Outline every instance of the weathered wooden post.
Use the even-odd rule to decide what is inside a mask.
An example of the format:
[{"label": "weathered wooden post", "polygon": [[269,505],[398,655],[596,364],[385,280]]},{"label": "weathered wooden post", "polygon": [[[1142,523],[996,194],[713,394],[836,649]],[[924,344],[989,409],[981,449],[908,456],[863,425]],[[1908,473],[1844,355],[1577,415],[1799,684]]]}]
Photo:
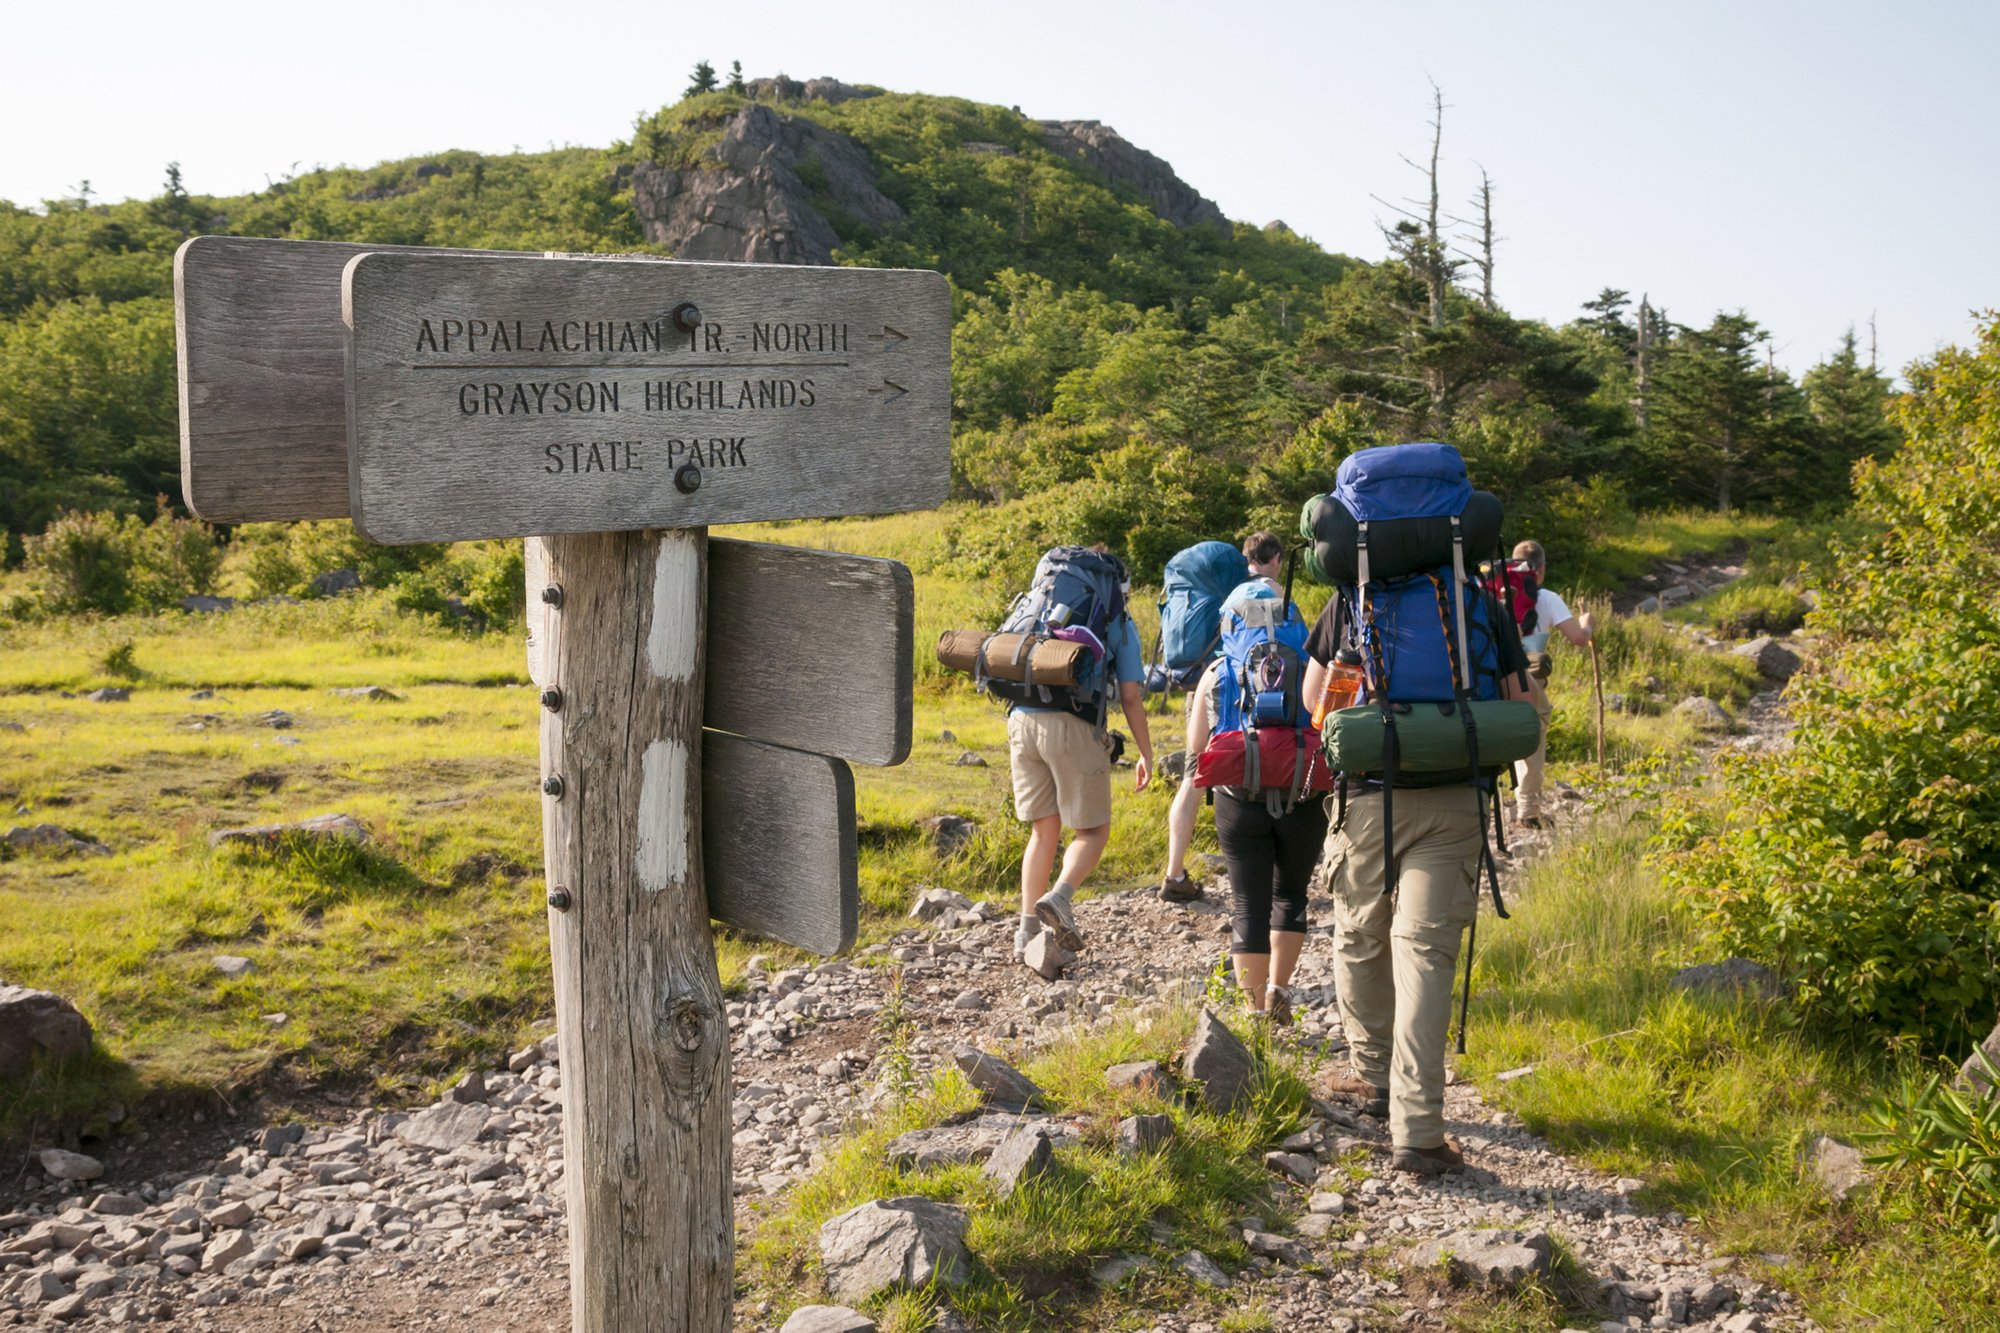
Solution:
[{"label": "weathered wooden post", "polygon": [[[853,941],[856,907],[852,781],[844,762],[896,763],[909,751],[912,591],[907,570],[891,562],[706,539],[707,523],[919,509],[940,502],[948,486],[949,290],[936,273],[533,259],[435,251],[345,252],[337,292],[344,370],[331,370],[326,340],[329,252],[306,243],[202,240],[177,255],[185,492],[203,516],[236,519],[351,514],[363,534],[388,543],[527,535],[531,674],[541,691],[544,840],[565,1102],[574,1327],[580,1333],[726,1329],[734,1294],[728,1037],[709,926],[711,917],[830,953]],[[343,386],[347,495],[334,496],[327,481],[329,375]],[[259,437],[253,407],[290,393],[282,431]],[[728,586],[719,603],[707,583],[712,558]]]}]

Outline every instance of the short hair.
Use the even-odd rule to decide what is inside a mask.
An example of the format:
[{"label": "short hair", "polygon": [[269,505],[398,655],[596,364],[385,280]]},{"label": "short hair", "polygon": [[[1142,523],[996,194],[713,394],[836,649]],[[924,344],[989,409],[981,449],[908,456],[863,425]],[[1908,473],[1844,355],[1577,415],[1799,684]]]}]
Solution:
[{"label": "short hair", "polygon": [[1242,550],[1247,559],[1254,563],[1265,564],[1279,558],[1283,553],[1283,542],[1274,534],[1267,531],[1257,531],[1244,540]]},{"label": "short hair", "polygon": [[1519,543],[1514,547],[1511,558],[1528,564],[1531,569],[1540,570],[1546,566],[1546,550],[1539,542],[1527,540]]}]

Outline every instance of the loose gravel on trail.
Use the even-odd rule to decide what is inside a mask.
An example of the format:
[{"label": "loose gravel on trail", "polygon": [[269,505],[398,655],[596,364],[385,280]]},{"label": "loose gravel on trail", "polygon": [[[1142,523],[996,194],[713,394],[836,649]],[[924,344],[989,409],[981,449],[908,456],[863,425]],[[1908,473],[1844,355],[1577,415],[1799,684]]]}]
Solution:
[{"label": "loose gravel on trail", "polygon": [[[398,1329],[555,1330],[569,1327],[560,1067],[540,1048],[414,1118],[407,1111],[322,1105],[303,1127],[273,1126],[250,1112],[212,1124],[181,1161],[151,1153],[140,1180],[117,1158],[99,1180],[0,1185],[0,1323],[337,1333]],[[1227,945],[1226,887],[1212,881],[1207,901],[1175,906],[1133,889],[1078,905],[1090,948],[1051,982],[1012,962],[1010,904],[966,905],[939,894],[894,941],[812,969],[750,971],[748,994],[729,1005],[736,1091],[733,1150],[740,1228],[757,1223],[745,1204],[779,1193],[812,1172],[821,1151],[874,1104],[883,1077],[874,1026],[898,969],[915,1026],[911,1049],[919,1070],[944,1067],[962,1043],[1020,1054],[1077,1026],[1162,1007],[1199,991]],[[1711,1253],[1683,1218],[1642,1210],[1631,1197],[1645,1182],[1613,1179],[1563,1156],[1463,1083],[1447,1088],[1446,1117],[1473,1170],[1422,1180],[1388,1173],[1386,1127],[1332,1103],[1290,1148],[1315,1180],[1272,1178],[1302,1214],[1316,1193],[1323,1220],[1298,1227],[1316,1271],[1303,1271],[1280,1244],[1231,1277],[1225,1302],[1263,1305],[1279,1330],[1441,1325],[1444,1302],[1362,1258],[1483,1226],[1557,1238],[1587,1272],[1608,1329],[1813,1330],[1791,1297],[1739,1273],[1737,1261]],[[1346,1067],[1332,988],[1328,903],[1314,899],[1312,928],[1295,984],[1296,1040],[1313,1046],[1327,1067]],[[1749,745],[1783,744],[1784,716],[1769,693],[1747,711]],[[1503,865],[1509,882],[1561,832],[1516,835]],[[1554,784],[1559,826],[1587,817],[1584,793]],[[1197,1316],[1163,1313],[1152,1326],[1162,1333],[1215,1333]],[[1365,1148],[1374,1173],[1356,1188],[1334,1158]],[[744,1301],[737,1328],[775,1328],[771,1309]],[[1337,1215],[1326,1212],[1331,1189],[1343,1194]]]}]

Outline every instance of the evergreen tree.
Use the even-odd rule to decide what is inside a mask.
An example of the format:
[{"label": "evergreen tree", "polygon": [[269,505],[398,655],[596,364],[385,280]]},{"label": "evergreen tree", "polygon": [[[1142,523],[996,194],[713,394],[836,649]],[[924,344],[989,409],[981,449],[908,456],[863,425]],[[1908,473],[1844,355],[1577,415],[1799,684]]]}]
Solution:
[{"label": "evergreen tree", "polygon": [[716,90],[718,83],[713,65],[705,59],[695,65],[691,78],[691,82],[684,96],[691,97]]},{"label": "evergreen tree", "polygon": [[1681,327],[1653,375],[1646,450],[1658,481],[1682,496],[1704,499],[1724,513],[1739,505],[1796,499],[1797,472],[1810,444],[1810,430],[1798,389],[1758,353],[1768,334],[1741,311],[1718,314],[1706,330]]},{"label": "evergreen tree", "polygon": [[1839,351],[1806,373],[1801,381],[1824,469],[1831,474],[1819,489],[1845,495],[1853,465],[1863,458],[1884,462],[1901,440],[1887,413],[1891,393],[1889,377],[1859,362],[1855,331],[1850,327],[1843,337]]},{"label": "evergreen tree", "polygon": [[732,93],[741,95],[747,92],[742,73],[742,61],[733,59],[727,89]]}]

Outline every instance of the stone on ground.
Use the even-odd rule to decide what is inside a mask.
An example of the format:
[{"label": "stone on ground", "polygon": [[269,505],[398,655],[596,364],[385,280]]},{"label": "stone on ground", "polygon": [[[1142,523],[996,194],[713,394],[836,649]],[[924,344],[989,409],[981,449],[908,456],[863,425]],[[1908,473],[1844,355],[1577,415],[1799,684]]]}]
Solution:
[{"label": "stone on ground", "polygon": [[472,1070],[465,1074],[458,1083],[451,1088],[446,1095],[452,1101],[467,1105],[484,1103],[489,1098],[483,1075],[479,1070]]},{"label": "stone on ground", "polygon": [[1137,1156],[1170,1142],[1175,1132],[1171,1116],[1163,1114],[1130,1116],[1119,1123],[1116,1130],[1116,1144],[1119,1151],[1127,1156]]},{"label": "stone on ground", "polygon": [[1726,731],[1730,729],[1730,721],[1726,713],[1715,701],[1704,696],[1689,696],[1676,705],[1673,711],[1676,715],[1687,718],[1699,729],[1706,731]]},{"label": "stone on ground", "polygon": [[394,1129],[395,1137],[411,1144],[438,1152],[452,1152],[474,1142],[484,1130],[489,1114],[485,1107],[446,1101],[420,1111]]},{"label": "stone on ground", "polygon": [[819,1246],[828,1287],[838,1301],[857,1303],[902,1284],[919,1289],[934,1282],[956,1286],[966,1281],[967,1257],[963,1242],[967,1221],[964,1211],[916,1195],[866,1202],[827,1221],[820,1230]]},{"label": "stone on ground", "polygon": [[0,839],[10,846],[20,849],[38,849],[60,853],[72,853],[97,856],[113,856],[112,849],[103,844],[74,836],[61,826],[49,822],[34,825],[10,827]]},{"label": "stone on ground", "polygon": [[212,958],[213,969],[225,977],[233,979],[244,976],[256,970],[254,961],[246,957],[231,955],[217,955]]},{"label": "stone on ground", "polygon": [[795,1310],[780,1329],[780,1333],[873,1333],[877,1326],[874,1320],[849,1307],[834,1305],[806,1305]]},{"label": "stone on ground", "polygon": [[960,1010],[983,1011],[989,1007],[984,993],[977,989],[969,989],[960,993],[953,1001],[953,1007]]},{"label": "stone on ground", "polygon": [[1231,1280],[1216,1263],[1201,1251],[1191,1250],[1177,1257],[1173,1262],[1174,1266],[1198,1284],[1226,1289],[1232,1286]]},{"label": "stone on ground", "polygon": [[[923,821],[931,835],[935,852],[941,857],[950,857],[969,845],[979,829],[975,821],[957,815],[945,814]],[[967,902],[964,907],[970,908],[971,904]]]},{"label": "stone on ground", "polygon": [[1406,1248],[1397,1258],[1405,1267],[1428,1268],[1447,1260],[1456,1279],[1485,1286],[1514,1287],[1531,1276],[1545,1276],[1549,1270],[1552,1248],[1548,1232],[1538,1229],[1524,1233],[1516,1230],[1462,1230]]},{"label": "stone on ground", "polygon": [[1734,957],[1719,963],[1697,965],[1682,969],[1671,978],[1670,984],[1678,989],[1693,991],[1698,990],[1716,993],[1747,992],[1766,998],[1776,998],[1782,990],[1778,977],[1770,968],[1748,959]]},{"label": "stone on ground", "polygon": [[1342,1193],[1330,1191],[1316,1191],[1308,1198],[1308,1208],[1311,1213],[1338,1216],[1345,1211],[1346,1202]]},{"label": "stone on ground", "polygon": [[106,1192],[99,1195],[89,1206],[91,1211],[101,1216],[133,1216],[144,1212],[148,1206],[143,1200],[133,1195]]},{"label": "stone on ground", "polygon": [[1243,1232],[1244,1243],[1255,1254],[1285,1262],[1297,1266],[1302,1266],[1312,1261],[1310,1249],[1302,1243],[1262,1230],[1245,1228]]},{"label": "stone on ground", "polygon": [[1092,1283],[1103,1288],[1114,1288],[1134,1273],[1154,1268],[1153,1262],[1142,1256],[1128,1254],[1107,1258],[1094,1265],[1091,1271]]},{"label": "stone on ground", "polygon": [[97,702],[127,702],[130,698],[130,689],[125,687],[102,687],[83,695],[86,700]]},{"label": "stone on ground", "polygon": [[1282,1172],[1302,1184],[1312,1184],[1318,1176],[1318,1164],[1314,1158],[1301,1154],[1278,1151],[1264,1153],[1264,1164],[1269,1168]]},{"label": "stone on ground", "polygon": [[248,1233],[241,1230],[231,1230],[217,1233],[202,1253],[201,1266],[203,1272],[219,1272],[230,1263],[250,1253],[253,1247]]},{"label": "stone on ground", "polygon": [[1131,1089],[1163,1096],[1167,1090],[1166,1070],[1157,1062],[1148,1060],[1110,1066],[1106,1071],[1107,1084],[1113,1089]]},{"label": "stone on ground", "polygon": [[1799,668],[1802,662],[1798,655],[1769,636],[1760,636],[1732,649],[1733,655],[1752,660],[1762,675],[1774,679],[1789,679]]},{"label": "stone on ground", "polygon": [[1183,1075],[1201,1083],[1203,1098],[1212,1110],[1222,1113],[1232,1110],[1251,1090],[1254,1067],[1250,1051],[1209,1009],[1204,1008],[1197,1021],[1195,1032],[1183,1065]]},{"label": "stone on ground", "polygon": [[92,1039],[92,1027],[69,1001],[51,992],[12,985],[0,986],[0,1078],[27,1073],[36,1057],[60,1060],[89,1052]]},{"label": "stone on ground", "polygon": [[92,1180],[101,1177],[105,1171],[103,1163],[93,1157],[61,1149],[45,1149],[37,1155],[43,1172],[56,1179],[74,1181]]},{"label": "stone on ground", "polygon": [[298,1143],[304,1136],[304,1126],[297,1124],[288,1124],[266,1127],[257,1138],[256,1143],[259,1151],[267,1155],[277,1155],[287,1146]]},{"label": "stone on ground", "polygon": [[1047,1131],[1037,1126],[1020,1126],[1010,1132],[988,1160],[981,1174],[994,1182],[1000,1197],[1008,1197],[1022,1184],[1053,1169],[1053,1146]]},{"label": "stone on ground", "polygon": [[1309,1213],[1297,1221],[1296,1228],[1301,1236],[1313,1239],[1324,1239],[1337,1219],[1330,1213]]},{"label": "stone on ground", "polygon": [[918,894],[908,915],[921,922],[929,922],[948,914],[955,916],[957,912],[972,909],[972,900],[964,894],[945,888],[925,888]]},{"label": "stone on ground", "polygon": [[953,1054],[954,1061],[972,1086],[990,1101],[1022,1106],[1032,1103],[1043,1095],[1040,1088],[1005,1060],[967,1045],[958,1047]]},{"label": "stone on ground", "polygon": [[1838,1201],[1848,1201],[1865,1192],[1869,1184],[1868,1175],[1859,1149],[1825,1136],[1819,1136],[1814,1142],[1810,1151],[1814,1174],[1829,1196]]},{"label": "stone on ground", "polygon": [[1060,977],[1067,966],[1074,961],[1074,956],[1057,944],[1051,931],[1043,930],[1032,939],[1024,950],[1023,958],[1026,966],[1047,980],[1053,981]]},{"label": "stone on ground", "polygon": [[213,831],[208,834],[208,843],[212,848],[232,843],[275,846],[288,835],[318,839],[342,839],[363,844],[370,839],[366,829],[359,821],[344,813],[329,812],[292,823],[257,825]]}]

